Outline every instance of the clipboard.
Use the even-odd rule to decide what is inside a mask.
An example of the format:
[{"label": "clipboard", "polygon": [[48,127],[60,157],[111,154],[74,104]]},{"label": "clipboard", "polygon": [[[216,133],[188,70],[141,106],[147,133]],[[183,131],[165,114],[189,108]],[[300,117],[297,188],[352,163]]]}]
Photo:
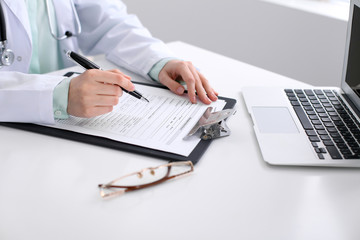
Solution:
[{"label": "clipboard", "polygon": [[[46,135],[61,138],[108,148],[123,151],[144,155],[169,161],[190,161],[195,165],[200,159],[210,145],[213,140],[201,140],[196,146],[189,156],[184,156],[168,152],[157,150],[135,145],[117,141],[102,137],[84,134],[67,130],[55,128],[29,123],[14,123],[2,122],[0,125],[32,132]],[[223,97],[217,97],[227,102],[223,109],[230,109],[234,108],[237,100],[229,98]],[[167,89],[165,86],[139,82],[134,82],[132,83],[143,85],[162,88]]]}]

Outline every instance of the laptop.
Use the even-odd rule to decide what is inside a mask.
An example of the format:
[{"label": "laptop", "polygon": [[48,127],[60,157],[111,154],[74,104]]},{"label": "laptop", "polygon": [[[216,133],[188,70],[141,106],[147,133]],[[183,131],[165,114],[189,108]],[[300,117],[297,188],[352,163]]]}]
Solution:
[{"label": "laptop", "polygon": [[242,89],[244,99],[248,110],[253,120],[255,132],[260,148],[264,160],[270,164],[279,165],[322,166],[347,167],[360,167],[360,72],[360,0],[351,0],[345,55],[341,84],[341,88],[331,87],[324,87],[311,89],[273,88],[250,87]]}]

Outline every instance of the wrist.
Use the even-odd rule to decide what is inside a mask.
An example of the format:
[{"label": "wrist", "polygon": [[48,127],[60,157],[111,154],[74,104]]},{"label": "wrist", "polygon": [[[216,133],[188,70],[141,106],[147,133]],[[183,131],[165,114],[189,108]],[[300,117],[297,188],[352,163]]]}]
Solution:
[{"label": "wrist", "polygon": [[153,65],[153,66],[149,72],[148,75],[153,81],[159,82],[159,74],[164,67],[169,61],[174,60],[180,60],[176,58],[172,58],[170,57],[168,58],[164,58],[159,61]]}]

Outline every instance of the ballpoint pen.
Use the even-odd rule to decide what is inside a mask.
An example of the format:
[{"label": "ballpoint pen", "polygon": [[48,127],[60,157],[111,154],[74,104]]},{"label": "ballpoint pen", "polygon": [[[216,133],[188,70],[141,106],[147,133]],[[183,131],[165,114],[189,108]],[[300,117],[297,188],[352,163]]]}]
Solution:
[{"label": "ballpoint pen", "polygon": [[[87,70],[90,69],[97,69],[102,70],[100,67],[88,59],[81,55],[72,51],[67,51],[66,54],[69,58]],[[119,86],[123,91],[127,93],[136,98],[149,102],[149,100],[145,98],[142,94],[136,91],[129,91],[120,86]]]}]

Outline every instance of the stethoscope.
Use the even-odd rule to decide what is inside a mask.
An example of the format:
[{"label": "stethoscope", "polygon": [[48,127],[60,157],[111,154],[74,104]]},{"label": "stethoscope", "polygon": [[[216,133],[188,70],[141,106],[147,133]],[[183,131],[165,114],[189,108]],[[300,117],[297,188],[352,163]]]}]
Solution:
[{"label": "stethoscope", "polygon": [[13,63],[15,56],[12,50],[7,48],[7,44],[6,27],[5,19],[3,9],[0,1],[0,68],[3,66],[9,66]]},{"label": "stethoscope", "polygon": [[[6,25],[4,13],[1,2],[1,0],[0,1],[0,68],[4,66],[9,66],[13,64],[15,56],[13,51],[7,47]],[[56,32],[53,27],[53,22],[50,16],[50,5],[49,0],[46,0],[46,9],[49,25],[50,32],[53,37],[57,40],[63,40],[72,37],[76,37],[81,34],[82,28],[81,30],[81,25],[73,0],[70,0],[71,4],[71,7],[75,18],[76,28],[76,33],[70,32],[72,31],[67,31],[62,35],[57,35]]]}]

